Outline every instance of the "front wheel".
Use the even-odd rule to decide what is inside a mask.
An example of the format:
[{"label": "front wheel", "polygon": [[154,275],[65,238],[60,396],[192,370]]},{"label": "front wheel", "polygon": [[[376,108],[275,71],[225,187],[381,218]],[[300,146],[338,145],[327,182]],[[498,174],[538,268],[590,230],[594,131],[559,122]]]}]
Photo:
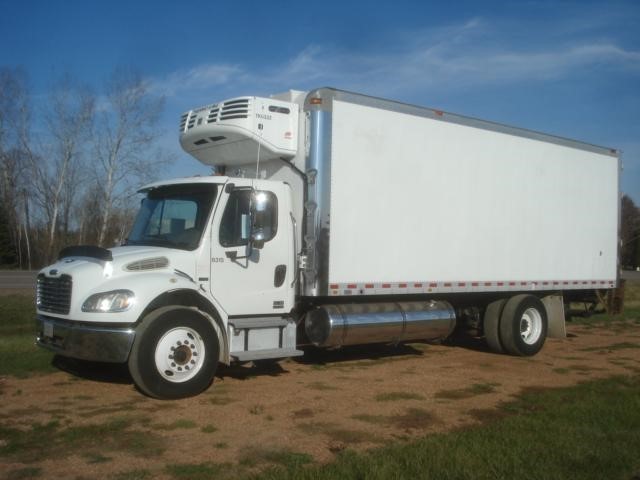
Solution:
[{"label": "front wheel", "polygon": [[136,332],[136,338],[128,362],[129,370],[137,387],[149,396],[162,399],[175,399],[196,395],[206,389],[211,383],[218,364],[219,348],[217,335],[209,320],[194,309],[179,307],[153,312],[144,318]]}]

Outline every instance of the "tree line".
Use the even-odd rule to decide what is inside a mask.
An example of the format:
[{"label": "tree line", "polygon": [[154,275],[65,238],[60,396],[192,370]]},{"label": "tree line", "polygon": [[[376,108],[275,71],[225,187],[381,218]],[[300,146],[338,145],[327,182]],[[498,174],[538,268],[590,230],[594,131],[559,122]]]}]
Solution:
[{"label": "tree line", "polygon": [[634,269],[640,267],[640,209],[629,196],[623,195],[621,203],[621,223],[620,240],[621,244],[620,255],[620,263],[623,268]]},{"label": "tree line", "polygon": [[[132,194],[136,187],[155,178],[172,159],[154,145],[161,133],[158,124],[164,108],[164,99],[152,93],[148,85],[138,73],[129,69],[117,68],[106,82],[101,92],[97,93],[79,83],[68,74],[62,75],[53,82],[46,94],[37,96],[29,94],[27,73],[18,68],[0,67],[0,268],[35,269],[53,261],[62,247],[74,244],[89,244],[110,247],[123,240],[131,226],[137,205]],[[628,196],[623,196],[621,203],[620,262],[623,267],[634,268],[640,266],[640,210]]]},{"label": "tree line", "polygon": [[154,179],[172,159],[154,145],[161,133],[158,123],[164,108],[164,99],[154,94],[140,75],[131,69],[117,68],[97,94],[65,73],[56,79],[44,95],[31,95],[27,73],[18,68],[0,67],[0,267],[31,269],[38,268],[55,260],[60,249],[70,244],[89,244],[110,247],[121,241],[129,230],[135,213],[135,187]]}]

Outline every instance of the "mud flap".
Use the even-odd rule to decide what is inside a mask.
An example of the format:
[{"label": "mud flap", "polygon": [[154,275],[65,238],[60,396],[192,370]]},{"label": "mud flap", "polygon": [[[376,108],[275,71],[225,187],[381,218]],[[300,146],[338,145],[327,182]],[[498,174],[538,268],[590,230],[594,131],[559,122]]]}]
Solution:
[{"label": "mud flap", "polygon": [[548,324],[547,337],[552,338],[566,338],[566,333],[565,318],[563,296],[559,294],[557,295],[551,295],[541,298],[547,312],[548,320]]}]

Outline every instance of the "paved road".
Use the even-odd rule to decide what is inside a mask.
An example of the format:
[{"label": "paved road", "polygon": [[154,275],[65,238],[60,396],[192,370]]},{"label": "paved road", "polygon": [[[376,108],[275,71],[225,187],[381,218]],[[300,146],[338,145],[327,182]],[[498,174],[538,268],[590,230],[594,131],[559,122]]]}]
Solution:
[{"label": "paved road", "polygon": [[631,280],[640,281],[640,271],[623,271],[622,274],[622,278],[627,280]]},{"label": "paved road", "polygon": [[0,270],[0,289],[33,289],[35,286],[37,271],[20,271]]}]

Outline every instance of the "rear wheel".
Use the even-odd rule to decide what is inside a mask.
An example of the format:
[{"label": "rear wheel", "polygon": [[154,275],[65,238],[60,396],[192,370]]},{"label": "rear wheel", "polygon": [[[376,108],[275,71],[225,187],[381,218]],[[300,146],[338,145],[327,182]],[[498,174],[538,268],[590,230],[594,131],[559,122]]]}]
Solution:
[{"label": "rear wheel", "polygon": [[497,353],[503,353],[504,349],[499,338],[500,334],[500,318],[506,302],[506,299],[499,299],[489,304],[485,311],[483,319],[483,326],[485,338],[488,345],[491,350]]},{"label": "rear wheel", "polygon": [[540,299],[532,295],[515,295],[507,301],[500,318],[500,341],[504,349],[512,355],[527,356],[535,355],[543,346],[546,338],[548,321],[546,309]]},{"label": "rear wheel", "polygon": [[136,337],[128,362],[129,370],[137,387],[145,393],[155,398],[168,399],[182,398],[195,395],[203,391],[210,385],[217,367],[219,352],[218,338],[210,321],[194,309],[179,307],[153,312],[144,319],[136,332]]}]

